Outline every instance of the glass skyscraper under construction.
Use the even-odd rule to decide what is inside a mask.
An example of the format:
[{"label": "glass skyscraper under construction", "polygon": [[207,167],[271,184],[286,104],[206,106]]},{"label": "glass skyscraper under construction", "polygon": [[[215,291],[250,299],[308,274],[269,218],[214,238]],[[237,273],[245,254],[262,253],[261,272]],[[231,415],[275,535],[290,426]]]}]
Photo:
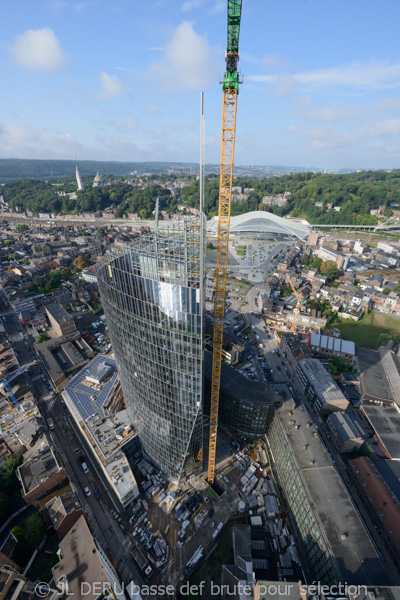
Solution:
[{"label": "glass skyscraper under construction", "polygon": [[173,481],[179,480],[188,468],[189,463],[195,459],[202,445],[203,323],[203,300],[204,222],[201,218],[193,218],[175,224],[160,228],[112,251],[101,259],[96,268],[97,280],[127,408],[132,424],[138,435],[145,454]]}]

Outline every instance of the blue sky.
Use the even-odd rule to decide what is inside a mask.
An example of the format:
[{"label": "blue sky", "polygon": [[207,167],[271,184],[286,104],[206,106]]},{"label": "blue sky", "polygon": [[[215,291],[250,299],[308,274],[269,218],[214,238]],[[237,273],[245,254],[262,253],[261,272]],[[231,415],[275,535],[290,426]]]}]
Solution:
[{"label": "blue sky", "polygon": [[[200,89],[205,91],[206,161],[219,163],[222,95],[218,79],[223,74],[226,39],[226,0],[3,0],[0,7],[0,157],[59,159],[82,159],[144,161],[198,161]],[[399,0],[274,0],[243,0],[239,66],[245,78],[239,93],[235,163],[326,168],[387,168],[400,167],[400,48],[398,42]]]}]

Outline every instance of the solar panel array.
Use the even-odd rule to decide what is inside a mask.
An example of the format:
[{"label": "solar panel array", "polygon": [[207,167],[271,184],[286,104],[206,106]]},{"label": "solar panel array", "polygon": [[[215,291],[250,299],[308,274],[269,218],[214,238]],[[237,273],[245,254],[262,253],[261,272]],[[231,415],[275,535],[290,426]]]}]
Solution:
[{"label": "solar panel array", "polygon": [[[89,366],[79,372],[66,387],[66,391],[68,391],[69,395],[82,418],[85,421],[100,411],[116,382],[118,376],[116,368],[116,364],[114,360],[99,354],[90,364]],[[110,366],[115,370],[106,383],[102,385],[100,391],[83,383],[88,373],[96,366],[101,364],[105,364]]]}]

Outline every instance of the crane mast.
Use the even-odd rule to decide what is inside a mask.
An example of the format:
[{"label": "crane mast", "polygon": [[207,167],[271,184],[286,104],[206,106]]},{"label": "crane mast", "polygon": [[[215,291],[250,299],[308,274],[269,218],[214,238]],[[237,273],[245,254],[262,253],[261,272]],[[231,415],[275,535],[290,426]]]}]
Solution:
[{"label": "crane mast", "polygon": [[223,96],[223,107],[221,149],[218,222],[217,256],[216,267],[216,285],[214,303],[214,321],[210,419],[208,466],[208,482],[214,484],[215,467],[221,369],[226,285],[231,201],[236,121],[237,98],[241,81],[237,69],[239,57],[239,38],[242,4],[242,0],[228,0],[228,36],[226,58],[226,71],[222,82]]}]

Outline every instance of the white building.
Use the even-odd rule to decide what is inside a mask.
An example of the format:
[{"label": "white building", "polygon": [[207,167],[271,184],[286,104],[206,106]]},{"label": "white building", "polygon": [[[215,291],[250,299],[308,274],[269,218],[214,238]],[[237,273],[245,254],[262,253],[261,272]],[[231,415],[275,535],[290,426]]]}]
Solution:
[{"label": "white building", "polygon": [[392,246],[384,242],[379,242],[377,246],[378,249],[380,249],[389,254],[392,254],[395,250],[396,249]]},{"label": "white building", "polygon": [[363,253],[365,250],[365,246],[363,246],[360,240],[357,240],[354,245],[354,252],[358,254],[363,254]]}]

